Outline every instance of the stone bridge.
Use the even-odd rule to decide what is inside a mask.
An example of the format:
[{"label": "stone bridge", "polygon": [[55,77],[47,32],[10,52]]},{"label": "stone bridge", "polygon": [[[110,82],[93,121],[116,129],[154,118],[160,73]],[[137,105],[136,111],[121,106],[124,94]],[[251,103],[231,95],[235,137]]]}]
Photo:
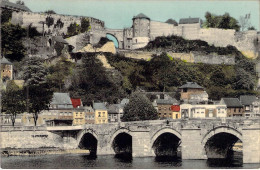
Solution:
[{"label": "stone bridge", "polygon": [[243,163],[260,163],[260,130],[259,119],[227,119],[200,119],[178,120],[168,122],[163,120],[136,122],[123,122],[116,124],[90,125],[86,125],[71,127],[48,127],[47,130],[53,133],[60,134],[75,147],[87,149],[98,155],[113,154],[120,154],[124,153],[132,154],[133,157],[162,156],[175,156],[181,153],[182,159],[197,159],[220,158],[225,158],[231,153],[233,145],[238,141],[241,141],[243,145]]},{"label": "stone bridge", "polygon": [[118,43],[118,48],[123,49],[123,37],[124,39],[123,33],[123,29],[105,29],[105,33],[111,35],[115,37]]}]

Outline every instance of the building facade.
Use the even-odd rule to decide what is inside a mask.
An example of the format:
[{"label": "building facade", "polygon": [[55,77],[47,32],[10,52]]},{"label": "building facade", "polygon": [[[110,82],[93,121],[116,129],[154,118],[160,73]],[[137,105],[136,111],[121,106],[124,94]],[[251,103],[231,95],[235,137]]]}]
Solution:
[{"label": "building facade", "polygon": [[95,112],[95,124],[104,124],[108,123],[108,111],[106,107],[105,103],[93,103],[93,108]]},{"label": "building facade", "polygon": [[225,104],[227,107],[227,116],[230,117],[240,117],[244,116],[244,111],[243,106],[238,99],[239,98],[223,98],[220,100],[220,104]]}]

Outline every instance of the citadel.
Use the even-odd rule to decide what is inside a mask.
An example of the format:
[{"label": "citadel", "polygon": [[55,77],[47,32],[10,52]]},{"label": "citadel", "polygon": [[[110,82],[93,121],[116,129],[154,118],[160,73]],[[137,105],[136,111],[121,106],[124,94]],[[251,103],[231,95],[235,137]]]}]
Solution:
[{"label": "citadel", "polygon": [[[202,40],[216,46],[225,47],[229,45],[235,46],[239,50],[246,56],[250,58],[257,58],[259,51],[258,51],[260,36],[260,34],[254,30],[242,32],[237,32],[232,29],[204,28],[202,28],[202,20],[199,18],[181,18],[178,24],[174,19],[168,19],[166,22],[154,21],[144,14],[140,13],[132,18],[133,22],[132,27],[121,29],[110,29],[105,27],[105,22],[91,17],[73,16],[61,15],[57,14],[35,13],[28,11],[13,11],[12,16],[11,23],[20,25],[23,27],[27,27],[31,24],[36,27],[39,32],[51,33],[54,36],[67,34],[67,27],[72,23],[80,24],[81,18],[87,18],[89,21],[92,29],[88,32],[89,36],[89,43],[94,44],[98,43],[101,37],[106,37],[107,35],[111,35],[115,37],[118,43],[118,49],[133,50],[145,47],[149,42],[160,36],[165,36],[174,35],[182,37],[189,40]],[[47,17],[52,17],[55,23],[60,19],[64,24],[63,28],[58,28],[53,25],[48,27],[43,23]],[[82,35],[78,35],[75,41],[82,41]],[[81,47],[76,47],[76,49],[83,48]],[[69,38],[73,40],[73,37]],[[68,40],[69,44],[70,40]]]}]

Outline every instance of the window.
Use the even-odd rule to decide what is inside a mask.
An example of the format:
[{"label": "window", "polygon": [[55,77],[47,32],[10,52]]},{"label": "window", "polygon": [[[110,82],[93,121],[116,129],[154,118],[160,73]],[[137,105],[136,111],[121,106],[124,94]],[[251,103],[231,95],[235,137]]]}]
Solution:
[{"label": "window", "polygon": [[103,117],[105,117],[105,112],[103,112]]},{"label": "window", "polygon": [[101,117],[101,112],[98,112],[98,117]]}]

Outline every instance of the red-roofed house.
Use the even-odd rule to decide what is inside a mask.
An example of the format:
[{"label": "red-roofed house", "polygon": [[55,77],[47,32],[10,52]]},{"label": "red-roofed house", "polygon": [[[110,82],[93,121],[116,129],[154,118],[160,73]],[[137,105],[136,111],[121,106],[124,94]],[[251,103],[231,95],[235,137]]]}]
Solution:
[{"label": "red-roofed house", "polygon": [[71,98],[71,103],[72,101],[73,108],[78,108],[76,107],[82,106],[82,104],[81,99],[77,98]]},{"label": "red-roofed house", "polygon": [[172,114],[172,118],[175,119],[180,119],[181,117],[180,110],[180,106],[178,105],[173,105],[172,104],[171,109],[173,113]]}]

